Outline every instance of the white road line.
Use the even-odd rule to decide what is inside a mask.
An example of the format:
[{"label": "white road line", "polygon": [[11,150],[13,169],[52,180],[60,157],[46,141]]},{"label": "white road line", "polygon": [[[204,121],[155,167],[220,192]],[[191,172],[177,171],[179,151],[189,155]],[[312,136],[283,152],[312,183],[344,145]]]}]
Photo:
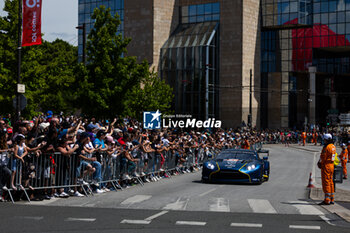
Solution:
[{"label": "white road line", "polygon": [[190,221],[178,221],[177,220],[176,225],[186,225],[201,226],[205,226],[206,224],[206,222],[202,222]]},{"label": "white road line", "polygon": [[322,212],[313,205],[311,203],[304,201],[292,201],[288,203],[290,203],[298,210],[300,214],[305,215],[324,215],[324,213]]},{"label": "white road line", "polygon": [[30,220],[34,220],[38,221],[43,219],[45,217],[41,216],[17,216],[14,218],[26,219]]},{"label": "white road line", "polygon": [[141,224],[146,225],[151,223],[151,221],[143,220],[129,220],[125,219],[120,222],[123,224]]},{"label": "white road line", "polygon": [[256,228],[260,228],[264,225],[262,224],[246,223],[231,223],[231,225],[229,226],[234,227],[245,227]]},{"label": "white road line", "polygon": [[79,221],[88,222],[92,222],[96,221],[96,218],[70,218],[72,217],[65,219],[65,221]]},{"label": "white road line", "polygon": [[209,208],[210,211],[223,212],[230,212],[229,200],[224,198],[213,198],[210,203]]},{"label": "white road line", "polygon": [[322,228],[319,226],[313,226],[297,225],[290,225],[289,228],[292,229],[298,229],[313,230],[319,230]]},{"label": "white road line", "polygon": [[277,212],[273,207],[268,200],[258,199],[248,199],[248,202],[253,211],[253,212],[258,213],[277,213]]},{"label": "white road line", "polygon": [[168,210],[185,210],[187,205],[189,201],[189,199],[178,198],[176,202],[167,204],[163,209]]},{"label": "white road line", "polygon": [[211,189],[199,195],[199,197],[202,197],[216,190],[218,188],[214,188],[212,189]]},{"label": "white road line", "polygon": [[170,211],[162,211],[145,219],[146,221],[150,221],[156,218],[165,214],[169,212]]},{"label": "white road line", "polygon": [[136,195],[134,196],[133,196],[125,200],[120,204],[123,205],[130,205],[142,202],[147,200],[151,198],[153,196],[149,195]]},{"label": "white road line", "polygon": [[324,215],[320,215],[320,218],[324,220],[327,224],[334,226],[337,226],[329,221],[331,221],[332,220],[328,218]]}]

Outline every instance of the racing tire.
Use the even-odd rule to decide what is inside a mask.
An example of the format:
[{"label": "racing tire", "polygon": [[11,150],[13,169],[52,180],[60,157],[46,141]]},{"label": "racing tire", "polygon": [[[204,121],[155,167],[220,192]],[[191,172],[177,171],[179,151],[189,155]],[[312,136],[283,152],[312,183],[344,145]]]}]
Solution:
[{"label": "racing tire", "polygon": [[210,183],[209,180],[203,179],[201,179],[201,182],[205,184],[206,184]]}]

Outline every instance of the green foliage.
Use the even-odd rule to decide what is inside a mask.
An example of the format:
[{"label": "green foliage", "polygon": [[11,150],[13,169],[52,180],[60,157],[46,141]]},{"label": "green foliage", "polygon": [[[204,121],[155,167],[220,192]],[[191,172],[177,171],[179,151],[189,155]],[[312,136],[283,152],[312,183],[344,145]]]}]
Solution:
[{"label": "green foliage", "polygon": [[127,94],[131,91],[134,86],[139,86],[142,78],[149,76],[148,64],[146,61],[138,65],[135,57],[125,56],[130,39],[121,37],[117,30],[121,22],[118,15],[112,16],[109,9],[101,5],[100,8],[96,8],[92,16],[95,23],[94,27],[89,34],[87,46],[87,56],[88,56],[85,76],[80,77],[79,82],[83,84],[79,96],[79,102],[85,114],[100,117],[108,117],[117,115],[121,115],[124,111],[124,101],[128,98]]},{"label": "green foliage", "polygon": [[[26,96],[28,104],[22,115],[27,116],[32,116],[38,111],[52,110],[56,112],[63,111],[73,111],[73,102],[75,98],[73,85],[75,82],[75,73],[77,62],[77,48],[60,39],[53,42],[43,41],[42,45],[38,46],[22,47],[21,79],[22,83],[26,85]],[[0,17],[0,114],[13,112],[12,101],[15,96],[17,77],[17,67],[18,57],[17,53],[18,33],[18,1],[14,1],[6,0],[4,9],[8,14],[4,17]]]},{"label": "green foliage", "polygon": [[15,95],[14,91],[16,86],[17,68],[17,55],[16,48],[17,50],[18,18],[18,1],[5,0],[4,10],[8,13],[6,17],[0,17],[0,113],[5,112],[9,112],[12,108],[12,100]]},{"label": "green foliage", "polygon": [[76,80],[75,75],[75,71],[77,63],[77,48],[62,40],[57,39],[53,42],[46,42],[45,40],[41,46],[33,46],[25,48],[25,54],[22,66],[22,82],[26,84],[27,88],[26,96],[30,105],[23,111],[28,115],[33,115],[39,110],[52,110],[55,112],[70,112],[74,111],[73,103],[76,97],[75,94],[74,84]]},{"label": "green foliage", "polygon": [[[84,114],[101,118],[127,114],[134,117],[139,117],[143,110],[160,110],[165,113],[169,110],[171,101],[173,97],[171,88],[157,77],[155,73],[150,73],[147,61],[138,63],[135,57],[126,56],[127,52],[127,47],[130,42],[130,38],[124,38],[117,30],[121,23],[118,15],[112,16],[109,10],[103,6],[95,9],[92,19],[96,22],[88,37],[87,48],[87,66],[77,62],[77,48],[62,40],[51,42],[43,41],[42,45],[22,48],[22,58],[21,75],[22,83],[26,85],[26,96],[29,104],[22,113],[25,117],[32,116],[39,111],[70,112],[81,110]],[[15,96],[17,78],[18,0],[6,0],[4,9],[8,14],[0,19],[0,114],[13,113],[12,101]]]},{"label": "green foliage", "polygon": [[166,84],[164,80],[160,80],[157,73],[151,72],[148,76],[144,77],[141,81],[141,86],[135,86],[128,95],[128,98],[125,102],[125,114],[138,119],[142,119],[142,113],[145,111],[154,111],[159,110],[164,114],[171,114],[170,106],[170,102],[174,99],[172,88]]}]

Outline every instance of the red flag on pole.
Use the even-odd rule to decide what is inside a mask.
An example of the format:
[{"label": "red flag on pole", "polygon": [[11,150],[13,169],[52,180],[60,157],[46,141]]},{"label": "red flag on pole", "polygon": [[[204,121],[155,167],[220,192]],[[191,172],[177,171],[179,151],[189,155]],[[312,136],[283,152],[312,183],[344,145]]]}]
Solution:
[{"label": "red flag on pole", "polygon": [[22,46],[27,46],[38,45],[42,43],[41,32],[41,12],[42,0],[23,0],[23,12],[22,23],[23,27],[22,36]]}]

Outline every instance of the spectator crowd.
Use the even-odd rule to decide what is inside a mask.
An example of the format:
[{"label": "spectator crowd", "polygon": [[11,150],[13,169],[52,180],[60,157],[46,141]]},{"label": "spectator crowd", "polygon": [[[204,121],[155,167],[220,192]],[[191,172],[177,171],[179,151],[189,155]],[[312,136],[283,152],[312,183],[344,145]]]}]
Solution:
[{"label": "spectator crowd", "polygon": [[140,122],[129,118],[106,120],[98,120],[94,118],[81,118],[74,116],[54,115],[52,111],[48,111],[45,115],[40,115],[30,120],[11,121],[11,116],[0,118],[0,201],[18,199],[38,200],[49,199],[56,197],[66,198],[70,196],[82,197],[91,193],[103,193],[111,190],[154,181],[174,175],[198,170],[201,162],[224,148],[232,148],[255,149],[257,145],[265,143],[283,143],[287,146],[291,143],[297,143],[302,144],[306,142],[322,143],[322,134],[326,132],[331,133],[342,142],[348,142],[349,135],[347,131],[341,133],[335,130],[312,130],[308,132],[284,130],[259,130],[246,128],[232,129],[190,129],[186,130],[166,128],[159,130],[144,130]]}]

